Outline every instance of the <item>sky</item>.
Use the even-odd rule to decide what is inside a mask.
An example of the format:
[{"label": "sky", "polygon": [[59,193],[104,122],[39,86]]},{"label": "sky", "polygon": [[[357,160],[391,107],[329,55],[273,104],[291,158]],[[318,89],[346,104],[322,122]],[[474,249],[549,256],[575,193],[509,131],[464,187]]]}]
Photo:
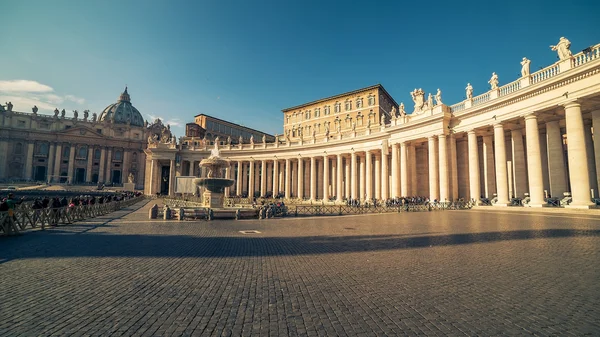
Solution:
[{"label": "sky", "polygon": [[450,105],[464,100],[466,83],[471,83],[475,95],[486,92],[492,72],[497,72],[501,86],[520,77],[522,56],[530,59],[532,72],[555,62],[558,55],[549,48],[563,36],[571,40],[573,53],[600,42],[597,16],[600,12],[600,1],[467,1],[358,1],[202,0],[193,1],[123,0],[55,1],[1,0],[0,50],[0,102],[12,101],[15,110],[29,112],[35,103],[43,114],[55,109],[89,111],[98,113],[115,101],[127,85],[133,104],[149,122],[159,117],[169,123],[177,136],[183,135],[185,123],[193,122],[194,115],[203,113],[273,134],[281,134],[283,129],[283,109],[379,83],[400,103],[413,107],[410,91],[420,87],[427,93],[441,89],[444,103]]}]

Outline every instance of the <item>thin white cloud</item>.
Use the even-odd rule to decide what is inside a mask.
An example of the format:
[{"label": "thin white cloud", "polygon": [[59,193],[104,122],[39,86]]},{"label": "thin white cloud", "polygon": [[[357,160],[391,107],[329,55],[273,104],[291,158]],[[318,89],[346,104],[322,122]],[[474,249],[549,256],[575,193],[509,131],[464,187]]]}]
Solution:
[{"label": "thin white cloud", "polygon": [[177,127],[182,125],[181,121],[178,119],[174,119],[166,121],[166,124],[171,125],[173,127]]},{"label": "thin white cloud", "polygon": [[73,103],[80,106],[85,104],[85,99],[72,95],[66,95],[62,96],[55,93],[53,88],[49,86],[36,81],[26,80],[0,80],[0,102],[12,102],[15,111],[27,112],[35,105],[42,111],[52,112],[55,108],[68,110],[86,108],[82,107],[74,106]]},{"label": "thin white cloud", "polygon": [[40,83],[36,81],[24,80],[0,80],[0,92],[33,92],[37,93],[52,92],[55,90],[51,87]]}]

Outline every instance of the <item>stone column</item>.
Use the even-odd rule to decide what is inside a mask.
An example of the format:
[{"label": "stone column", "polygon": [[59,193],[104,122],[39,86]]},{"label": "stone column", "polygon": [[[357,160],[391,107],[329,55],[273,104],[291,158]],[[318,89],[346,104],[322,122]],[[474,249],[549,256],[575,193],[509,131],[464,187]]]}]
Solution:
[{"label": "stone column", "polygon": [[439,156],[439,179],[440,177],[439,188],[440,192],[439,196],[439,200],[443,202],[450,200],[449,190],[448,169],[447,153],[447,149],[446,136],[443,134],[438,136]]},{"label": "stone column", "polygon": [[336,166],[337,170],[336,177],[336,197],[338,202],[341,202],[343,198],[342,189],[342,175],[343,163],[342,156],[341,154],[337,154],[337,162]]},{"label": "stone column", "polygon": [[93,156],[94,150],[92,146],[88,146],[87,166],[86,169],[86,182],[91,183],[92,181],[92,176],[93,160]]},{"label": "stone column", "polygon": [[401,180],[400,184],[401,188],[400,196],[406,197],[409,196],[408,169],[407,147],[405,142],[400,143],[400,166]]},{"label": "stone column", "polygon": [[285,199],[291,199],[291,162],[289,158],[285,160]]},{"label": "stone column", "polygon": [[358,167],[358,197],[360,200],[364,200],[366,194],[365,185],[366,181],[365,176],[365,157],[363,156],[359,156],[358,159],[359,164]]},{"label": "stone column", "polygon": [[545,204],[544,199],[544,180],[542,174],[542,156],[540,150],[540,133],[537,122],[537,118],[534,114],[525,115],[525,135],[527,142],[527,172],[529,176],[529,196],[531,199],[528,206],[535,207],[541,207]]},{"label": "stone column", "polygon": [[172,159],[170,161],[169,180],[168,195],[170,196],[174,196],[175,194],[175,180],[176,166],[175,161],[176,160]]},{"label": "stone column", "polygon": [[528,193],[527,176],[527,165],[526,167],[524,148],[522,130],[511,130],[512,145],[512,149],[513,153],[512,158],[513,163],[514,191],[515,197],[522,198],[527,191]]},{"label": "stone column", "polygon": [[323,156],[323,195],[322,199],[325,201],[329,201],[329,159],[327,155]]},{"label": "stone column", "polygon": [[298,158],[298,179],[297,177],[298,185],[298,199],[302,200],[304,197],[304,163],[302,158]]},{"label": "stone column", "polygon": [[[112,148],[109,147],[108,150],[106,167],[106,171],[105,178],[106,182],[111,182],[112,172],[111,173],[112,165]],[[175,166],[173,166],[173,171],[175,171]]]},{"label": "stone column", "polygon": [[483,136],[483,149],[484,181],[484,195],[488,198],[493,198],[493,194],[496,193],[495,173],[495,169],[493,147],[493,137],[490,135],[486,136]]},{"label": "stone column", "polygon": [[399,154],[399,144],[395,142],[392,146],[392,156],[391,160],[392,172],[392,189],[391,198],[398,198],[401,194],[401,187],[399,163],[398,152]]},{"label": "stone column", "polygon": [[34,143],[30,141],[27,145],[26,159],[25,170],[25,179],[32,179],[33,165],[33,164]]},{"label": "stone column", "polygon": [[[230,164],[226,166],[225,171],[225,178],[227,179],[231,179],[231,164]],[[231,192],[230,187],[226,187],[224,190],[224,194],[226,197],[230,197]],[[193,165],[193,160],[192,163],[192,176],[193,174],[193,167],[196,165]]]},{"label": "stone column", "polygon": [[[46,180],[48,184],[52,182],[53,169],[55,156],[55,145],[52,143],[50,143],[48,155],[47,176]],[[5,161],[4,159],[4,161],[0,161],[0,166],[2,166]],[[0,178],[4,177],[3,176],[0,172]],[[2,149],[0,146],[0,151],[1,153]]]},{"label": "stone column", "polygon": [[381,199],[386,201],[389,197],[389,179],[388,160],[387,149],[382,148],[381,153]]},{"label": "stone column", "polygon": [[365,187],[366,200],[371,200],[373,197],[372,185],[373,185],[372,155],[371,151],[367,150],[365,153]]},{"label": "stone column", "polygon": [[263,197],[266,195],[267,187],[267,164],[266,160],[262,160],[261,163],[261,183],[260,181],[261,188],[260,186],[261,197]]},{"label": "stone column", "polygon": [[359,199],[358,195],[357,174],[357,157],[355,152],[353,151],[351,154],[351,164],[350,162],[351,171],[350,176],[351,174],[351,180],[350,184],[351,188],[351,198],[354,200]]},{"label": "stone column", "polygon": [[569,206],[580,208],[589,208],[593,205],[591,199],[587,153],[585,145],[585,136],[584,127],[580,104],[576,102],[570,102],[565,105],[566,128],[567,132],[568,156],[569,174],[571,186],[572,202]]},{"label": "stone column", "polygon": [[458,183],[458,162],[456,146],[456,140],[455,136],[452,132],[450,135],[450,155],[451,177],[450,181],[451,183],[451,190],[450,194],[453,201],[458,199],[459,194]]},{"label": "stone column", "polygon": [[509,201],[508,198],[508,179],[506,162],[506,149],[504,131],[502,124],[495,124],[494,127],[495,159],[496,171],[496,182],[498,202],[494,206],[507,206]]},{"label": "stone column", "polygon": [[237,168],[236,187],[236,196],[241,196],[242,192],[242,179],[243,163],[242,161],[238,161],[237,164]]},{"label": "stone column", "polygon": [[[594,151],[595,164],[596,172],[596,182],[600,189],[600,109],[599,109],[592,112],[592,124],[594,131],[593,137]],[[600,192],[597,192],[596,197],[600,198]]]},{"label": "stone column", "polygon": [[70,146],[69,156],[68,171],[67,170],[68,177],[67,181],[72,184],[74,181],[74,173],[75,153],[78,147],[74,144]]},{"label": "stone column", "polygon": [[416,149],[413,143],[408,148],[409,167],[410,177],[410,193],[414,196],[418,195],[417,194],[417,170],[416,153]]},{"label": "stone column", "polygon": [[429,166],[428,164],[429,172],[429,197],[431,201],[435,200],[439,200],[439,196],[438,192],[439,188],[438,183],[439,183],[438,176],[438,162],[436,154],[436,140],[434,136],[430,136],[428,139],[428,154]]},{"label": "stone column", "polygon": [[310,195],[311,201],[315,201],[316,199],[317,180],[316,179],[316,158],[311,156],[310,161]]},{"label": "stone column", "polygon": [[351,174],[350,163],[350,159],[346,157],[345,160],[345,173],[344,182],[345,196],[347,199],[351,198]]},{"label": "stone column", "polygon": [[291,198],[297,198],[298,194],[297,191],[298,182],[297,181],[298,174],[297,173],[297,161],[293,160],[291,162],[291,183],[290,187],[291,191]]},{"label": "stone column", "polygon": [[249,168],[248,185],[247,191],[248,193],[248,198],[250,198],[250,200],[253,200],[255,187],[255,164],[254,160],[250,160],[248,164]]},{"label": "stone column", "polygon": [[375,169],[374,167],[375,175],[375,191],[374,198],[378,200],[382,199],[381,198],[381,161],[380,156],[377,155],[379,154],[375,154]]},{"label": "stone column", "polygon": [[598,187],[596,177],[596,167],[594,149],[594,145],[593,138],[591,130],[591,121],[584,121],[584,127],[585,141],[588,163],[588,172],[590,183],[590,189],[593,190],[593,197],[598,199]]},{"label": "stone column", "polygon": [[550,193],[552,197],[563,197],[563,193],[568,191],[567,184],[564,156],[563,141],[558,121],[546,122],[547,153],[550,184]]},{"label": "stone column", "polygon": [[277,160],[276,159],[273,163],[273,197],[275,197],[279,192],[280,187],[279,186],[279,164]]},{"label": "stone column", "polygon": [[[99,165],[98,179],[98,183],[101,184],[105,182],[104,179],[105,168],[106,154],[106,148],[102,147],[101,149],[101,153]],[[60,151],[60,145],[57,146],[57,151],[61,152]],[[152,193],[156,193],[156,190],[152,190],[155,191]],[[153,162],[155,161],[154,159]]]},{"label": "stone column", "polygon": [[[0,140],[0,179],[2,179],[6,178],[7,174],[6,165],[8,161],[8,141],[4,139]],[[52,167],[48,165],[48,174],[50,177]],[[50,150],[49,155],[49,163],[52,153]],[[3,125],[3,123],[0,119],[0,125]],[[53,144],[52,146],[51,144],[51,149],[52,149]]]},{"label": "stone column", "polygon": [[475,200],[477,205],[481,204],[480,203],[480,195],[481,197],[480,188],[480,173],[479,164],[477,136],[475,130],[469,130],[468,133],[468,140],[469,162],[469,176],[470,190],[469,188],[471,199]]},{"label": "stone column", "polygon": [[315,158],[317,166],[316,171],[317,172],[316,177],[317,182],[316,193],[316,199],[322,199],[323,183],[323,177],[321,174],[323,171],[323,164],[319,156]]},{"label": "stone column", "polygon": [[330,168],[331,176],[330,182],[331,184],[331,193],[332,195],[337,197],[336,192],[337,194],[337,161],[338,160],[335,159],[331,160],[331,170]]}]

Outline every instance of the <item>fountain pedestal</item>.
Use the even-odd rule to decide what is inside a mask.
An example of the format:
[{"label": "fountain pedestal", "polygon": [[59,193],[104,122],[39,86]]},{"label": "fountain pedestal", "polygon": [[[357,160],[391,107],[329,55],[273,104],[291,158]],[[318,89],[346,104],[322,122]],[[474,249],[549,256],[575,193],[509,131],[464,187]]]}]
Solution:
[{"label": "fountain pedestal", "polygon": [[204,191],[203,196],[203,200],[202,202],[204,207],[215,208],[222,208],[223,206],[223,193],[213,192],[212,192],[208,189]]}]

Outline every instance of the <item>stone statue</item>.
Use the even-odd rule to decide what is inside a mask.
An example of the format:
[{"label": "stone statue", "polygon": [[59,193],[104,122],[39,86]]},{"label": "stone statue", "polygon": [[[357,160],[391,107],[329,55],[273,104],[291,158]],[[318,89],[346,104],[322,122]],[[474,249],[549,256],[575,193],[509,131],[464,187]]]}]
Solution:
[{"label": "stone statue", "polygon": [[171,136],[170,141],[169,139],[169,144],[176,145],[177,145],[177,141],[175,136]]},{"label": "stone statue", "polygon": [[499,83],[497,74],[494,71],[492,75],[492,76],[488,82],[491,86],[491,90],[495,90],[498,89],[498,83]]},{"label": "stone statue", "polygon": [[66,113],[65,109],[62,109],[61,112],[61,118],[63,118],[64,120]]},{"label": "stone statue", "polygon": [[380,117],[380,125],[385,125],[385,116],[383,113]]},{"label": "stone statue", "polygon": [[159,138],[157,134],[153,134],[148,137],[148,144],[157,144],[159,142]]},{"label": "stone statue", "polygon": [[9,101],[10,102],[6,103],[7,110],[8,112],[12,112],[13,106],[13,104]]},{"label": "stone statue", "polygon": [[262,137],[262,143],[265,144],[266,142],[266,135],[263,134]]},{"label": "stone statue", "polygon": [[98,114],[94,113],[92,115],[92,122],[94,122],[94,124],[97,120],[97,115]]},{"label": "stone statue", "polygon": [[330,132],[329,124],[326,124],[325,127],[325,137],[328,137]]},{"label": "stone statue", "polygon": [[243,138],[240,134],[239,139],[239,144],[243,144]]},{"label": "stone statue", "polygon": [[227,138],[227,144],[230,145],[231,143],[231,138],[229,135]]},{"label": "stone statue", "polygon": [[471,100],[473,97],[473,87],[468,82],[466,89],[465,87],[466,93],[467,100]]},{"label": "stone statue", "polygon": [[431,93],[429,93],[428,96],[427,103],[427,107],[428,109],[432,109],[433,107],[433,97]]},{"label": "stone statue", "polygon": [[392,117],[396,117],[397,115],[397,111],[395,106],[392,106],[391,115]]},{"label": "stone statue", "polygon": [[84,110],[83,113],[83,118],[84,116],[83,120],[86,121],[88,120],[89,114],[89,110]]},{"label": "stone statue", "polygon": [[572,54],[569,48],[571,44],[569,40],[564,37],[560,37],[558,45],[551,45],[550,47],[553,51],[557,51],[559,59],[562,60],[569,59],[572,55]]},{"label": "stone statue", "polygon": [[531,61],[525,57],[523,57],[523,59],[521,63],[522,67],[521,72],[522,77],[529,76],[530,72],[530,63]]},{"label": "stone statue", "polygon": [[286,131],[285,138],[288,143],[290,142],[290,131],[289,129]]},{"label": "stone statue", "polygon": [[337,133],[340,134],[341,132],[341,123],[337,123]]},{"label": "stone statue", "polygon": [[78,119],[78,112],[77,110],[73,110],[73,119],[76,120]]},{"label": "stone statue", "polygon": [[438,87],[437,92],[434,98],[435,98],[436,102],[436,107],[437,105],[441,105],[443,104],[442,102],[441,91]]},{"label": "stone statue", "polygon": [[220,144],[220,137],[218,136],[214,139],[214,143],[216,144]]},{"label": "stone statue", "polygon": [[38,111],[38,108],[35,104],[32,109],[33,114],[36,115]]},{"label": "stone statue", "polygon": [[402,101],[399,107],[399,112],[400,116],[405,116],[406,114],[405,110],[405,106],[404,105]]},{"label": "stone statue", "polygon": [[415,104],[414,107],[414,112],[421,112],[425,103],[424,100],[424,91],[421,89],[416,89],[416,87],[412,93],[411,91],[411,96]]},{"label": "stone statue", "polygon": [[254,144],[254,138],[252,134],[250,137],[250,144]]},{"label": "stone statue", "polygon": [[57,118],[59,113],[59,110],[56,108],[55,107],[54,113],[54,117]]},{"label": "stone statue", "polygon": [[128,176],[128,183],[134,183],[135,179],[135,178],[132,172],[130,172]]}]

